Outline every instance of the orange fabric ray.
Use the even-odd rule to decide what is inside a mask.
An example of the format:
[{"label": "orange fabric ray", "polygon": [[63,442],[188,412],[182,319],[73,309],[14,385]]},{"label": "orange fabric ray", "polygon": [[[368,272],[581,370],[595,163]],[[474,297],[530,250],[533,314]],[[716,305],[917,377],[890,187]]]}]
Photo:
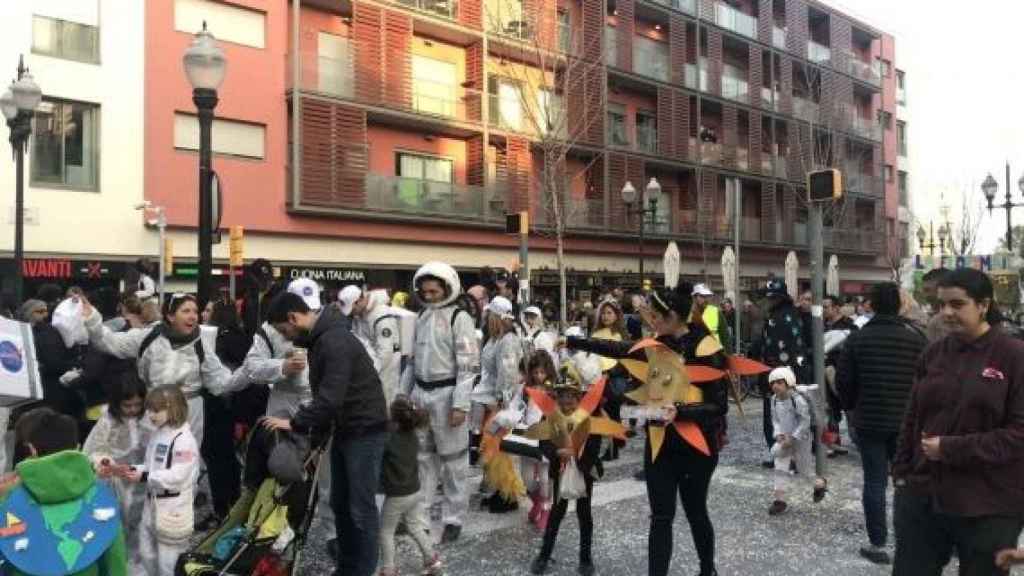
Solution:
[{"label": "orange fabric ray", "polygon": [[606,377],[603,376],[593,383],[579,403],[579,408],[585,411],[588,415],[594,413],[598,406],[603,396],[603,392],[606,384]]},{"label": "orange fabric ray", "polygon": [[711,452],[706,440],[701,430],[694,422],[686,421],[675,421],[674,426],[681,438],[706,456],[710,456]]},{"label": "orange fabric ray", "polygon": [[739,376],[752,376],[771,371],[770,367],[762,363],[745,357],[735,356],[728,356],[728,370]]},{"label": "orange fabric ray", "polygon": [[545,415],[549,415],[557,409],[557,405],[555,400],[543,390],[530,386],[524,388],[528,395],[538,407]]},{"label": "orange fabric ray", "polygon": [[725,376],[725,372],[711,367],[696,365],[686,365],[686,371],[691,383],[713,382]]},{"label": "orange fabric ray", "polygon": [[648,348],[654,346],[663,346],[665,345],[653,338],[646,338],[639,341],[630,349],[629,353],[631,354],[639,350]]},{"label": "orange fabric ray", "polygon": [[627,439],[626,434],[626,427],[619,423],[604,417],[591,417],[589,421],[590,423],[590,434],[610,437],[625,441]]}]

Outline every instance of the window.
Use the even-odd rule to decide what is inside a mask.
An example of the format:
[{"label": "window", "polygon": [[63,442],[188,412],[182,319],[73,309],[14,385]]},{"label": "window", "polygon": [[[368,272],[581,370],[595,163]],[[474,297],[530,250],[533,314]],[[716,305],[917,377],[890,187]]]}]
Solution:
[{"label": "window", "polygon": [[886,130],[892,130],[892,113],[882,110],[878,110],[879,121]]},{"label": "window", "polygon": [[567,137],[567,118],[562,97],[550,89],[542,88],[537,91],[537,99],[536,130],[541,134],[546,135],[550,134],[562,138]]},{"label": "window", "polygon": [[82,189],[95,190],[98,186],[99,150],[99,109],[97,105],[78,102],[45,100],[40,106],[33,121],[33,136],[31,140],[31,180],[34,185],[54,185]]},{"label": "window", "polygon": [[886,183],[892,183],[894,180],[894,170],[892,165],[884,165],[884,175]]},{"label": "window", "polygon": [[32,49],[33,53],[67,59],[93,63],[99,63],[99,31],[97,27],[48,17],[35,15],[33,19],[33,26]]},{"label": "window", "polygon": [[570,16],[569,12],[565,10],[559,10],[557,15],[558,21],[559,47],[562,52],[567,53],[574,52],[572,45],[572,32]]},{"label": "window", "polygon": [[[215,118],[212,127],[212,151],[216,154],[256,159],[263,159],[265,155],[265,125],[243,122],[219,118]],[[199,129],[198,120],[195,115],[183,113],[175,113],[174,144],[176,149],[182,150],[199,151]]]},{"label": "window", "polygon": [[415,153],[399,152],[396,155],[396,168],[398,177],[451,184],[453,180],[454,166],[453,160],[449,159]]},{"label": "window", "polygon": [[523,118],[522,108],[523,102],[521,84],[509,79],[491,76],[489,80],[489,90],[491,102],[490,109],[490,121],[498,126],[513,130],[522,130]]},{"label": "window", "polygon": [[266,17],[265,13],[211,0],[174,0],[174,26],[176,31],[193,34],[202,29],[204,23],[208,23],[208,28],[216,37],[217,41],[225,41],[261,49],[265,47],[266,41],[265,35]]},{"label": "window", "polygon": [[652,154],[657,152],[657,120],[656,113],[652,111],[638,111],[636,115],[636,134],[637,148],[642,151],[647,152]]},{"label": "window", "polygon": [[898,171],[898,193],[899,205],[903,207],[908,207],[908,174],[904,171]]},{"label": "window", "polygon": [[609,103],[607,112],[608,130],[608,140],[609,144],[619,146],[627,146],[630,144],[626,129],[626,121],[625,106],[617,103]]},{"label": "window", "polygon": [[348,38],[321,32],[318,35],[318,66],[317,70],[318,90],[327,94],[344,97],[351,97],[354,84],[350,42]]},{"label": "window", "polygon": [[618,44],[617,30],[615,27],[606,25],[604,32],[605,60],[607,65],[612,66],[618,66],[617,58]]},{"label": "window", "polygon": [[896,93],[896,99],[898,104],[906,104],[905,76],[905,72],[898,70],[896,72],[896,82],[897,86]]},{"label": "window", "polygon": [[882,76],[886,78],[891,77],[892,73],[892,66],[891,62],[885,59],[880,59],[880,65]]},{"label": "window", "polygon": [[413,54],[412,61],[413,99],[413,108],[423,113],[452,117],[456,116],[456,66],[452,63]]},{"label": "window", "polygon": [[902,121],[897,121],[896,125],[896,129],[898,153],[899,156],[903,157],[907,157],[906,123]]},{"label": "window", "polygon": [[528,24],[524,17],[523,0],[486,0],[485,16],[487,20],[487,25],[490,32],[521,39],[529,39]]}]

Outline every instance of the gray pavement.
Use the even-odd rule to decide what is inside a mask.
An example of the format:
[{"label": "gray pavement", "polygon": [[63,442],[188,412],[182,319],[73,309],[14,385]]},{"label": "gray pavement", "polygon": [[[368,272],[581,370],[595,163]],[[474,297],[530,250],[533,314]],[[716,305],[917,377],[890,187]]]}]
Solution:
[{"label": "gray pavement", "polygon": [[[718,572],[723,576],[765,575],[878,576],[890,574],[889,568],[876,566],[860,558],[856,550],[866,541],[860,502],[862,477],[856,449],[851,449],[850,455],[829,460],[830,493],[820,505],[810,502],[811,487],[789,497],[790,510],[781,517],[770,518],[766,513],[771,500],[771,474],[759,465],[765,454],[761,424],[761,400],[751,399],[745,403],[745,417],[731,406],[728,444],[712,482],[709,507],[716,530]],[[643,437],[631,439],[621,459],[607,466],[606,476],[595,485],[594,559],[600,575],[612,576],[643,575],[647,573],[647,539],[649,510],[644,483],[632,479],[632,473],[641,466]],[[526,523],[527,500],[517,513],[494,515],[479,510],[476,496],[460,541],[440,548],[449,576],[496,574],[511,576],[525,575],[540,546],[541,534]],[[315,522],[297,574],[329,576],[334,564],[324,551],[324,543],[332,532],[319,517]],[[560,533],[550,574],[568,575],[577,573],[578,528],[571,509]],[[677,512],[672,574],[697,574],[699,569],[688,527],[680,507]],[[399,536],[400,573],[420,574],[420,558],[411,540]],[[479,472],[475,470],[470,486],[479,485]]]}]

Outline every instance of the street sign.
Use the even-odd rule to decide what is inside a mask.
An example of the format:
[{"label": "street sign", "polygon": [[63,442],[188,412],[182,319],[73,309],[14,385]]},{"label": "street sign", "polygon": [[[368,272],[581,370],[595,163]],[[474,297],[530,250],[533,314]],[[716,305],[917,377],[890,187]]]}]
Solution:
[{"label": "street sign", "polygon": [[807,178],[807,188],[810,201],[815,202],[829,201],[838,199],[843,196],[842,176],[840,171],[836,169],[826,169],[808,173]]},{"label": "street sign", "polygon": [[242,267],[244,264],[243,251],[244,253],[244,233],[243,226],[237,225],[230,228],[229,253],[230,261],[230,265],[234,267]]}]

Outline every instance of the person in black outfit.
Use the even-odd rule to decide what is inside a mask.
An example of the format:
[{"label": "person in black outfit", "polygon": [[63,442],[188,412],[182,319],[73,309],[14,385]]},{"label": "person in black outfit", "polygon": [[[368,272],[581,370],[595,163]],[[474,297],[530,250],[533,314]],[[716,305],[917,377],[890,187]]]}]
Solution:
[{"label": "person in black outfit", "polygon": [[329,306],[320,311],[312,311],[300,296],[286,292],[275,297],[269,307],[268,320],[283,337],[309,349],[309,379],[313,394],[312,403],[302,405],[291,420],[269,417],[264,419],[264,425],[277,429],[291,429],[302,434],[334,427],[331,452],[332,479],[331,500],[340,546],[335,574],[349,576],[371,576],[376,570],[378,555],[379,514],[375,500],[387,438],[388,419],[383,388],[372,360],[363,344],[351,333],[338,307]]},{"label": "person in black outfit", "polygon": [[[703,402],[689,404],[675,403],[674,420],[694,422],[699,426],[710,449],[710,455],[706,455],[682,439],[671,425],[666,431],[664,443],[656,460],[652,459],[650,443],[645,447],[644,471],[652,515],[648,546],[650,576],[667,576],[673,549],[672,537],[677,495],[681,499],[700,562],[700,576],[716,576],[714,529],[708,513],[707,500],[710,481],[718,462],[718,452],[722,446],[728,403],[727,378],[702,384]],[[699,344],[712,335],[701,325],[686,322],[692,310],[691,285],[684,283],[674,288],[652,293],[650,315],[657,334],[657,340],[682,356],[687,363],[725,369],[726,357],[721,350],[709,356],[698,357],[696,353]],[[642,350],[630,355],[630,350],[636,343],[588,339],[568,338],[566,345],[570,350],[582,350],[616,358],[630,357],[643,361],[647,360]]]},{"label": "person in black outfit", "polygon": [[76,392],[63,384],[62,379],[67,379],[70,371],[75,368],[75,358],[73,352],[66,346],[60,333],[49,321],[50,308],[43,300],[29,299],[21,307],[19,313],[21,320],[31,324],[39,372],[43,387],[44,402],[55,410],[79,420],[84,416],[84,404]]},{"label": "person in black outfit", "polygon": [[[825,355],[825,368],[827,415],[828,419],[827,428],[834,442],[828,446],[827,457],[831,458],[845,455],[849,452],[841,446],[841,437],[840,426],[843,416],[843,410],[841,401],[838,395],[838,389],[835,383],[837,366],[845,342],[836,346]],[[830,338],[830,332],[844,332],[848,335],[858,329],[852,319],[842,314],[841,307],[841,301],[835,295],[826,295],[823,299],[823,326],[826,344]]]},{"label": "person in black outfit", "polygon": [[[598,457],[602,438],[597,435],[589,435],[583,447],[582,453],[577,460],[573,446],[561,447],[551,440],[540,441],[540,448],[549,462],[549,477],[552,482],[555,501],[545,528],[541,551],[530,566],[531,575],[546,574],[560,526],[566,515],[569,501],[560,497],[561,480],[563,467],[575,464],[583,478],[587,493],[576,500],[576,511],[580,532],[580,544],[578,574],[582,576],[592,576],[595,572],[592,556],[593,521],[591,503],[596,470],[597,477],[604,474]],[[561,413],[567,416],[573,414],[579,405],[582,391],[578,383],[569,380],[553,389]]]}]

